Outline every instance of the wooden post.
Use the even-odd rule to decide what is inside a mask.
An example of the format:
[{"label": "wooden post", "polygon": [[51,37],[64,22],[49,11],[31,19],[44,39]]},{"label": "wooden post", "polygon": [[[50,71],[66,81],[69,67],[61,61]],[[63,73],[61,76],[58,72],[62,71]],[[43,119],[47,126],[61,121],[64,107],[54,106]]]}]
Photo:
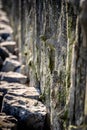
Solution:
[{"label": "wooden post", "polygon": [[85,90],[86,88],[85,93],[85,98],[84,109],[85,123],[87,123],[87,0],[80,0],[80,5],[82,9],[80,17],[81,26],[82,28],[83,40],[83,44],[82,45],[83,49],[84,53],[83,51],[85,63],[86,69],[86,83]]}]

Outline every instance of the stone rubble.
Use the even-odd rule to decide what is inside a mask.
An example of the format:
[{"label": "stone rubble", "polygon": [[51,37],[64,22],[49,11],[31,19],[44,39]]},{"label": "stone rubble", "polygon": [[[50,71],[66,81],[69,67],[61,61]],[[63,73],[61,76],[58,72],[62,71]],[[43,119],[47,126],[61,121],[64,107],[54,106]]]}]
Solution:
[{"label": "stone rubble", "polygon": [[[12,129],[16,130],[21,128],[22,129],[43,130],[45,122],[46,116],[46,109],[45,105],[40,102],[42,101],[39,101],[40,91],[34,87],[27,87],[26,85],[29,81],[28,82],[28,78],[25,74],[24,76],[25,70],[25,68],[20,66],[24,66],[18,61],[18,59],[17,55],[15,55],[16,42],[11,40],[13,39],[13,35],[12,37],[13,30],[9,25],[9,21],[5,12],[1,11],[0,12],[0,111],[1,109],[0,118],[0,128],[1,130],[8,129]],[[22,68],[24,68],[22,71],[23,71],[23,74],[20,73]],[[5,114],[2,113],[4,112]],[[17,122],[18,120],[18,124]],[[9,115],[11,116],[8,116]]]},{"label": "stone rubble", "polygon": [[19,64],[21,63],[17,61],[10,58],[6,58],[5,62],[3,64],[2,71],[5,72],[14,71],[18,66],[19,68],[21,64]]},{"label": "stone rubble", "polygon": [[0,80],[2,81],[6,81],[10,83],[10,82],[14,82],[15,84],[15,82],[19,83],[26,84],[27,82],[28,81],[26,76],[16,72],[8,71],[10,72],[1,72],[0,75]]},{"label": "stone rubble", "polygon": [[6,115],[5,113],[0,113],[0,130],[14,130],[12,129],[17,130],[17,119],[14,118],[14,117]]},{"label": "stone rubble", "polygon": [[14,49],[16,45],[16,42],[12,41],[7,41],[0,43],[1,48],[2,47],[6,47],[7,48],[9,52],[14,53]]}]

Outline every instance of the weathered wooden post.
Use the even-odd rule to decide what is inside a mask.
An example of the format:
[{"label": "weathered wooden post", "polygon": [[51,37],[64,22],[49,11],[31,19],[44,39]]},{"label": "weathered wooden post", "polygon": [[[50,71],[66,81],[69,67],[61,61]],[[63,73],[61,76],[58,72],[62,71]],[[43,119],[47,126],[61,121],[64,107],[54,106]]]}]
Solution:
[{"label": "weathered wooden post", "polygon": [[80,19],[82,30],[83,37],[83,41],[82,46],[83,50],[82,54],[83,52],[83,56],[85,63],[85,65],[86,69],[85,67],[86,71],[86,79],[85,83],[86,81],[85,86],[86,84],[85,89],[86,89],[85,92],[85,98],[84,109],[85,123],[87,123],[87,0],[81,0],[80,3],[80,5],[82,9],[80,17]]}]

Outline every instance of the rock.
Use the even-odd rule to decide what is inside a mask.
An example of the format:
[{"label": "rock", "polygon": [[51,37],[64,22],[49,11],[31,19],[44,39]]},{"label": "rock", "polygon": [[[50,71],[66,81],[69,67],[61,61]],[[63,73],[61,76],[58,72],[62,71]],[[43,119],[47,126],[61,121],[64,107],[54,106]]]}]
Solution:
[{"label": "rock", "polygon": [[11,51],[12,55],[14,53],[14,49],[16,45],[16,42],[12,41],[5,41],[7,42],[2,42],[0,45],[2,47],[6,47],[10,53]]},{"label": "rock", "polygon": [[27,87],[24,85],[17,83],[13,83],[1,82],[0,88],[0,92],[4,93],[5,96],[4,97],[2,109],[2,112],[5,112],[7,114],[12,115],[16,118],[18,119],[20,126],[22,126],[21,130],[22,129],[26,129],[41,130],[43,129],[46,115],[46,107],[39,101],[38,101],[40,93],[39,90],[33,87]]},{"label": "rock", "polygon": [[18,67],[20,66],[20,62],[17,61],[10,58],[6,58],[5,62],[3,64],[2,71],[4,72],[13,71]]},{"label": "rock", "polygon": [[11,82],[15,82],[19,83],[24,84],[28,82],[27,77],[27,76],[21,74],[16,72],[8,72],[4,73],[6,72],[1,72],[0,75],[0,80],[3,81]]},{"label": "rock", "polygon": [[4,113],[0,113],[0,130],[17,130],[17,119],[12,116],[9,116]]},{"label": "rock", "polygon": [[[34,99],[29,98],[22,96],[18,95],[20,96],[14,95],[14,91],[13,93],[8,92],[5,96],[3,101],[2,112],[4,112],[8,114],[12,115],[19,120],[20,124],[22,125],[22,129],[24,128],[36,130],[42,130],[44,126],[46,114],[46,108],[41,102]],[[16,95],[16,92],[14,89],[15,93]],[[22,95],[24,94],[22,93],[21,93]]]},{"label": "rock", "polygon": [[6,16],[6,13],[4,11],[0,10],[0,18],[2,16]]},{"label": "rock", "polygon": [[17,55],[18,57],[19,53],[19,48],[15,48],[14,51],[14,55]]},{"label": "rock", "polygon": [[7,31],[13,33],[13,30],[10,26],[3,23],[0,23],[0,30],[5,30],[3,29],[9,30]]},{"label": "rock", "polygon": [[26,65],[22,65],[15,70],[15,71],[19,73],[21,73],[27,76],[28,78],[29,76],[29,69],[28,65],[24,66]]},{"label": "rock", "polygon": [[9,23],[9,19],[5,16],[1,15],[0,18],[0,22],[4,22]]},{"label": "rock", "polygon": [[9,21],[5,20],[4,20],[0,18],[0,23],[2,23],[8,25],[9,25]]},{"label": "rock", "polygon": [[9,58],[13,60],[16,60],[17,62],[18,58],[17,56],[10,53]]},{"label": "rock", "polygon": [[0,92],[0,113],[1,111],[3,99],[3,97],[4,93],[2,92]]},{"label": "rock", "polygon": [[9,57],[9,52],[5,47],[1,47],[0,50],[0,55],[3,61],[8,57]]},{"label": "rock", "polygon": [[3,61],[0,55],[0,70],[1,70],[3,65]]},{"label": "rock", "polygon": [[4,94],[2,95],[4,95],[9,92],[11,94],[15,96],[19,96],[17,97],[22,96],[26,98],[37,99],[39,99],[40,92],[37,88],[33,87],[28,87],[25,85],[18,83],[10,83],[3,81],[1,81],[0,86],[0,92]]},{"label": "rock", "polygon": [[2,39],[4,41],[9,39],[10,36],[11,38],[11,34],[7,33],[1,33],[0,36]]},{"label": "rock", "polygon": [[13,31],[7,28],[2,28],[4,29],[0,29],[0,34],[5,33],[13,34]]}]

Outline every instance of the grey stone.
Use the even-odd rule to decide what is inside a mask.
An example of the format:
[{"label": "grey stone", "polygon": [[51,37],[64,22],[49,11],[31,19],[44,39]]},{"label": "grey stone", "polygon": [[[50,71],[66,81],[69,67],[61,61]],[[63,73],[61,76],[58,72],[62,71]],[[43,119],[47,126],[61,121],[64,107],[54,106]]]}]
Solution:
[{"label": "grey stone", "polygon": [[17,118],[20,122],[25,123],[26,127],[38,130],[41,129],[43,129],[44,123],[45,123],[46,109],[44,105],[40,102],[34,99],[26,98],[19,96],[19,97],[11,95],[9,93],[5,95],[3,104],[2,111],[8,114],[12,115]]},{"label": "grey stone", "polygon": [[14,53],[15,45],[16,47],[16,42],[12,41],[4,41],[6,42],[2,42],[0,45],[2,47],[6,47],[7,48],[9,52]]},{"label": "grey stone", "polygon": [[13,34],[13,31],[7,28],[2,28],[4,29],[0,29],[0,36],[2,33],[5,34],[7,33],[11,35]]},{"label": "grey stone", "polygon": [[16,118],[18,119],[18,120],[21,124],[22,126],[24,123],[24,128],[38,130],[42,130],[44,126],[46,115],[46,108],[39,100],[38,102],[39,96],[39,92],[36,88],[32,87],[27,87],[24,85],[19,84],[17,83],[13,83],[1,82],[0,91],[4,93],[5,93],[4,99],[3,101],[2,112],[5,112],[7,114],[12,115]]},{"label": "grey stone", "polygon": [[9,32],[13,33],[13,30],[10,25],[7,25],[3,23],[0,23],[0,30],[4,30],[4,29],[8,30],[8,34]]},{"label": "grey stone", "polygon": [[1,70],[3,65],[3,61],[0,55],[0,70]]},{"label": "grey stone", "polygon": [[3,24],[9,25],[9,20],[2,19],[0,16],[0,23],[5,23]]},{"label": "grey stone", "polygon": [[4,93],[2,92],[0,92],[0,113],[1,111],[2,105]]},{"label": "grey stone", "polygon": [[24,84],[28,82],[27,80],[27,76],[21,74],[16,72],[12,72],[10,71],[11,72],[8,72],[4,73],[6,72],[1,72],[0,75],[0,79],[1,81],[14,82],[20,83]]},{"label": "grey stone", "polygon": [[0,15],[0,22],[4,22],[9,23],[9,18],[8,20],[7,16]]},{"label": "grey stone", "polygon": [[9,92],[11,94],[15,96],[19,96],[17,97],[21,96],[27,98],[35,99],[39,99],[40,92],[37,88],[33,87],[28,87],[25,85],[18,83],[9,83],[5,81],[1,81],[0,84],[0,92],[4,93],[2,94],[4,95]]},{"label": "grey stone", "polygon": [[15,70],[15,71],[22,74],[27,75],[25,76],[29,77],[29,67],[26,65],[22,65]]},{"label": "grey stone", "polygon": [[6,58],[6,59],[3,64],[2,71],[4,72],[13,71],[18,67],[20,66],[20,62],[17,61],[10,58]]},{"label": "grey stone", "polygon": [[18,56],[19,54],[19,48],[15,48],[14,50],[14,54]]},{"label": "grey stone", "polygon": [[17,56],[10,53],[9,58],[13,60],[16,60],[17,62],[18,58]]},{"label": "grey stone", "polygon": [[8,56],[9,58],[9,51],[4,47],[0,47],[0,55],[3,60],[4,61]]},{"label": "grey stone", "polygon": [[6,12],[5,12],[2,10],[0,10],[0,16],[6,16]]},{"label": "grey stone", "polygon": [[12,116],[7,115],[4,113],[0,113],[0,130],[14,130],[12,129],[17,130],[17,119]]},{"label": "grey stone", "polygon": [[8,40],[7,41],[9,40],[10,41],[9,39],[11,39],[11,34],[7,33],[1,33],[0,36],[2,39],[2,41]]}]

